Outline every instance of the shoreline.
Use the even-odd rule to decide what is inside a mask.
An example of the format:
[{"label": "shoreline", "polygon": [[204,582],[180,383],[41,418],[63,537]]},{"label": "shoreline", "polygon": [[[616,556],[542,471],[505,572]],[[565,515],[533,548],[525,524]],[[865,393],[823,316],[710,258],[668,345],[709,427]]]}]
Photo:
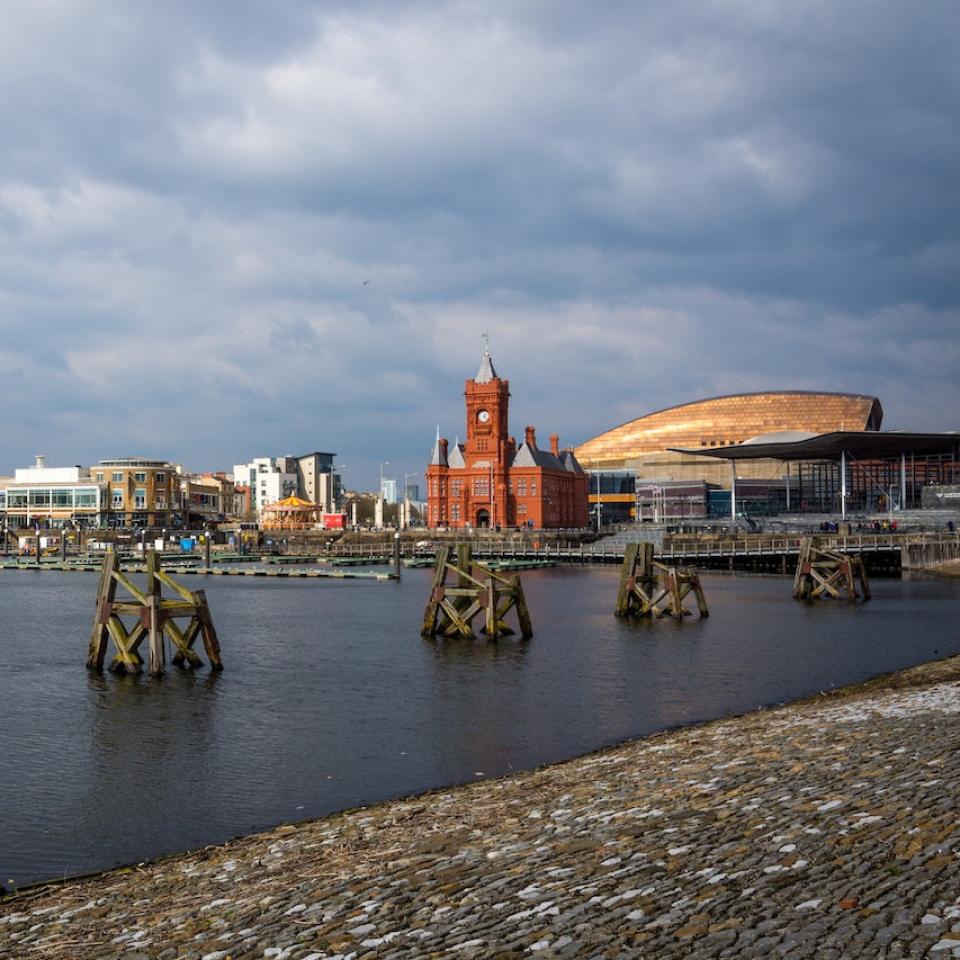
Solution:
[{"label": "shoreline", "polygon": [[150,867],[210,850],[217,850],[258,837],[267,837],[284,826],[302,827],[325,822],[333,818],[377,810],[395,804],[425,800],[435,795],[466,789],[476,784],[501,782],[519,776],[530,775],[586,760],[631,746],[643,744],[658,738],[784,709],[823,702],[826,698],[845,698],[879,689],[903,689],[929,685],[932,671],[937,665],[957,663],[948,669],[949,678],[960,681],[960,654],[929,661],[899,670],[881,673],[862,681],[840,687],[834,687],[787,701],[756,707],[742,713],[730,713],[721,717],[668,727],[654,732],[605,744],[581,754],[494,777],[485,777],[481,780],[467,780],[431,787],[423,791],[394,797],[332,811],[321,816],[281,822],[272,827],[237,835],[223,841],[186,848],[143,860],[116,864],[112,866],[35,881],[7,891],[0,882],[0,908],[17,897],[105,876],[109,874]]},{"label": "shoreline", "polygon": [[[953,812],[960,804],[960,745],[955,714],[960,712],[960,658],[954,656],[766,709],[661,732],[539,768],[350,810],[139,864],[78,877],[38,883],[0,900],[0,944],[16,944],[16,957],[215,959],[267,956],[299,958],[517,955],[619,956],[598,950],[597,930],[632,956],[700,956],[701,939],[724,946],[708,956],[752,956],[773,929],[746,936],[771,917],[757,916],[752,927],[737,902],[769,887],[772,902],[811,872],[829,889],[847,872],[837,853],[875,841],[863,862],[878,868],[847,880],[858,903],[881,902],[860,888],[881,887],[916,871],[927,881],[926,860],[940,860],[937,874],[960,890],[960,861],[950,848],[960,837]],[[784,842],[752,864],[757,811],[787,802],[769,794],[769,779],[797,802],[804,790],[829,798],[815,806],[799,803],[803,820],[833,820],[851,805],[863,814],[845,822],[838,835],[856,840],[799,856],[792,854],[828,831],[795,834],[791,820],[774,828]],[[784,931],[830,916],[853,936],[873,929],[888,906],[841,907],[847,897],[818,897],[793,903]],[[892,807],[876,768],[860,770],[851,782],[851,763],[834,758],[857,754],[869,740],[888,741],[883,758],[892,762],[931,737],[945,748],[936,759],[909,758],[906,771],[890,779],[903,786]],[[909,947],[939,932],[950,945],[951,923],[960,924],[960,906],[921,882],[924,914],[888,924]],[[905,806],[923,817],[915,827],[903,823],[903,806],[927,767],[950,763],[953,776],[935,778],[932,802]],[[486,910],[452,925],[443,918],[484,899],[485,890],[492,898]],[[914,864],[929,846],[914,850],[913,830],[939,837],[940,849]],[[719,851],[744,861],[736,870],[714,866]],[[731,809],[709,809],[712,797],[741,795]],[[185,918],[185,902],[207,920],[199,930]],[[750,877],[730,903],[731,878]],[[939,947],[940,956],[960,955],[960,932],[955,945]],[[398,904],[382,900],[388,890],[401,890]],[[426,901],[436,901],[427,926],[422,915]],[[791,776],[811,783],[787,789]],[[403,900],[411,884],[421,893]],[[878,788],[857,801],[867,784]],[[701,869],[683,869],[692,857]],[[725,781],[746,777],[750,786]],[[616,902],[634,905],[620,914]],[[248,896],[236,898],[237,881]],[[817,734],[818,722],[832,737]]]}]

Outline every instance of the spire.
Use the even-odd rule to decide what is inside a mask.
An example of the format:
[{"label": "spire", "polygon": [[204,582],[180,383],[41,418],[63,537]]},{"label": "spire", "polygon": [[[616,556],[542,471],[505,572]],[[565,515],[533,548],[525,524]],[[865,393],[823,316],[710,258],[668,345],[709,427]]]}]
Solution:
[{"label": "spire", "polygon": [[437,428],[435,443],[431,457],[430,466],[447,466],[446,443],[441,441],[439,424]]},{"label": "spire", "polygon": [[494,379],[499,379],[497,374],[493,366],[489,346],[489,336],[485,331],[483,335],[484,345],[484,353],[480,368],[474,380],[477,383],[487,383]]}]

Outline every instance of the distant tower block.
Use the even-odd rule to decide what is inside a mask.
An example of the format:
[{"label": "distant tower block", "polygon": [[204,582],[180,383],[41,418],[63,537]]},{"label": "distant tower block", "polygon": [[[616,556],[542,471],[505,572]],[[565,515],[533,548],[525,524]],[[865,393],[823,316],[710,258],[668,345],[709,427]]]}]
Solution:
[{"label": "distant tower block", "polygon": [[[171,661],[177,665],[202,666],[202,660],[192,646],[201,636],[212,670],[222,670],[218,639],[211,618],[204,591],[189,591],[161,570],[157,553],[149,551],[146,557],[147,584],[145,590],[140,590],[120,570],[118,556],[109,549],[104,558],[91,634],[87,664],[88,669],[102,671],[110,637],[114,641],[116,652],[108,667],[113,672],[139,674],[144,663],[138,648],[144,639],[148,639],[150,674],[161,675],[165,660],[163,638],[165,633],[176,649]],[[132,599],[116,600],[117,586],[122,587]],[[163,585],[175,592],[176,598],[162,597]],[[184,629],[175,622],[179,618],[190,618]],[[124,623],[123,617],[136,618],[130,626]]]},{"label": "distant tower block", "polygon": [[632,543],[626,545],[615,612],[618,617],[637,616],[672,616],[679,619],[691,614],[682,603],[691,592],[695,595],[700,618],[709,617],[707,605],[697,572],[692,568],[672,567],[653,561],[653,545],[649,543]]},{"label": "distant tower block", "polygon": [[[858,555],[849,555],[826,549],[815,536],[802,539],[794,583],[794,599],[841,598],[869,600],[871,595],[863,558]],[[859,598],[857,588],[859,582]]]}]

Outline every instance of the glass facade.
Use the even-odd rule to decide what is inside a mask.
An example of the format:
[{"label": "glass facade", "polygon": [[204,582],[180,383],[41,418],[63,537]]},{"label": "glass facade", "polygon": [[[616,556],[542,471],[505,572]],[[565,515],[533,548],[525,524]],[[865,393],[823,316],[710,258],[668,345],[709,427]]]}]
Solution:
[{"label": "glass facade", "polygon": [[12,515],[25,521],[29,517],[47,517],[69,519],[70,515],[78,512],[93,515],[98,514],[101,508],[100,486],[93,484],[79,484],[75,485],[49,485],[11,486],[0,493],[0,507],[8,516]]}]

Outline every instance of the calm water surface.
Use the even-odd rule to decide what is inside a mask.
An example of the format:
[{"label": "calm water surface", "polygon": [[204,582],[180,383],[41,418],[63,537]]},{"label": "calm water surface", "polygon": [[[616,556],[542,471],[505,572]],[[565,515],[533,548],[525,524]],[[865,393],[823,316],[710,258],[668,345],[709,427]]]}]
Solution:
[{"label": "calm water surface", "polygon": [[3,571],[0,578],[0,881],[30,882],[135,861],[331,811],[573,756],[623,739],[784,700],[960,651],[955,619],[960,583],[945,580],[877,581],[870,604],[795,603],[789,578],[709,575],[703,578],[712,617],[704,621],[623,623],[612,616],[619,570],[611,567],[529,571],[522,576],[535,630],[533,641],[426,641],[418,636],[431,570],[406,570],[401,584],[357,581],[208,578],[204,583],[220,637],[226,670],[221,674],[170,672],[160,680],[91,675],[84,666],[97,579],[92,575]]}]

